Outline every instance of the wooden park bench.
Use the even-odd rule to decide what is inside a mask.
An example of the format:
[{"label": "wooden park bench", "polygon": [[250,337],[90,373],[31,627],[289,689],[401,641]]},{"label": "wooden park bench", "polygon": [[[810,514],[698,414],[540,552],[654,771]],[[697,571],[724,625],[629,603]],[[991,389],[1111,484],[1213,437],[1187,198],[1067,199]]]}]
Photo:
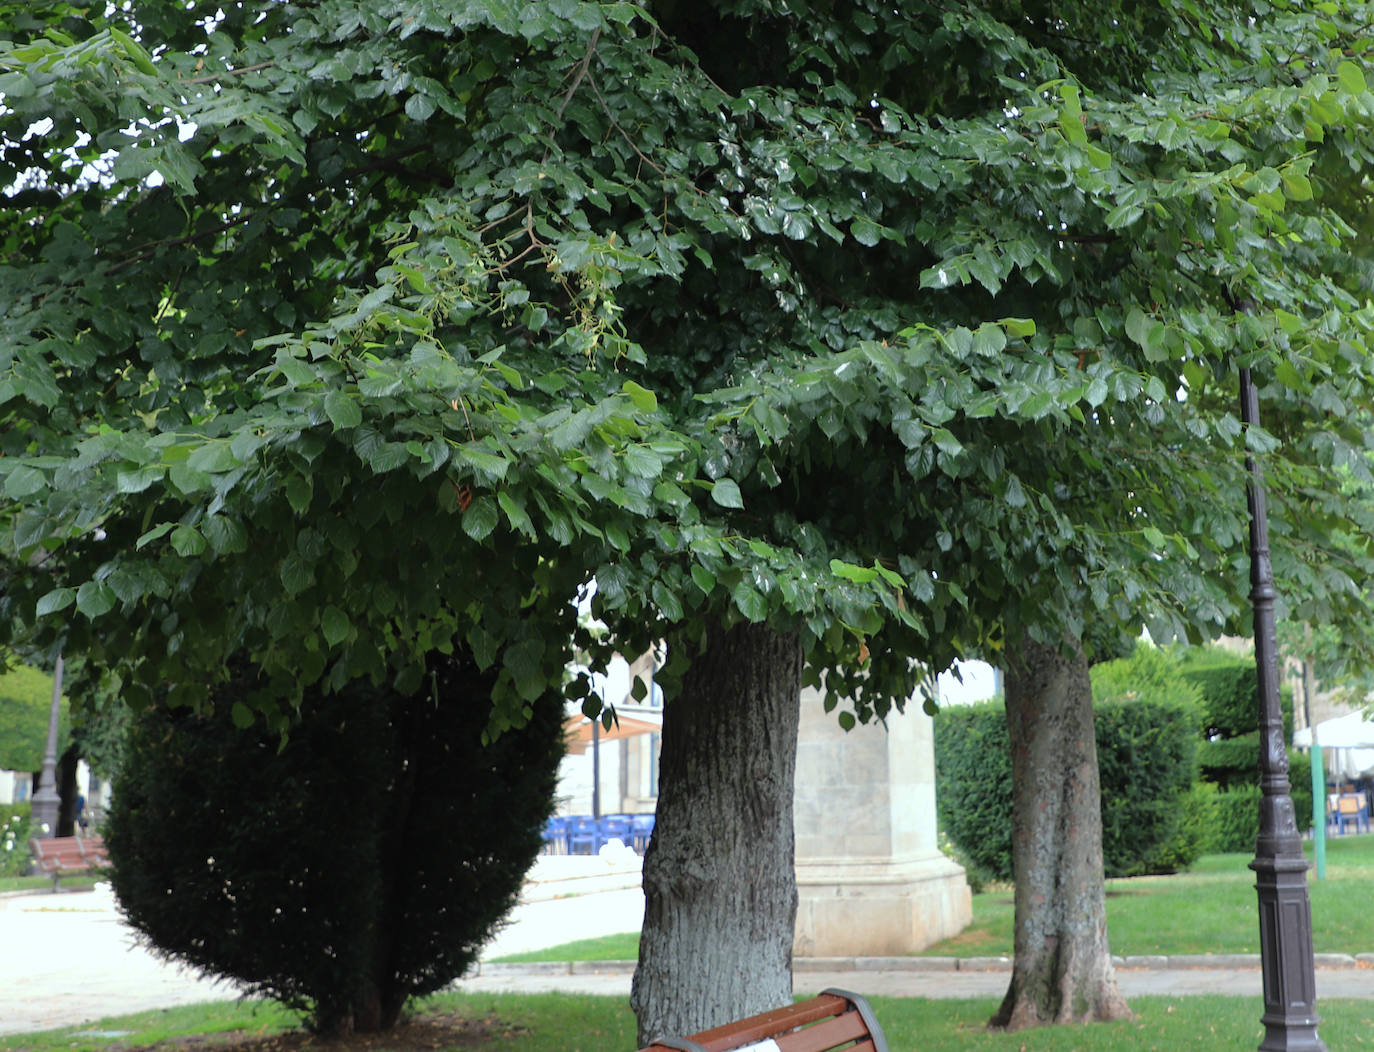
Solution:
[{"label": "wooden park bench", "polygon": [[810,1052],[889,1052],[886,1039],[868,1003],[862,996],[837,989],[827,989],[817,997],[782,1008],[755,1015],[683,1038],[660,1038],[639,1052]]},{"label": "wooden park bench", "polygon": [[110,865],[102,837],[93,835],[35,839],[30,841],[35,867],[38,871],[53,876],[53,889],[57,891],[61,876],[88,872]]}]

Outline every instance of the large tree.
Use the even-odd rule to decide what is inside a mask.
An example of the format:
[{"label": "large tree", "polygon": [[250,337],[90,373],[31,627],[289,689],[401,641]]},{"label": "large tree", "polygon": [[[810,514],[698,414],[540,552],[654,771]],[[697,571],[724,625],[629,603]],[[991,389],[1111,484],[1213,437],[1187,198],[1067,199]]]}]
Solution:
[{"label": "large tree", "polygon": [[[1232,568],[1243,533],[1242,450],[1270,454],[1280,550],[1319,612],[1354,596],[1353,586],[1300,558],[1344,507],[1324,477],[1363,441],[1338,408],[1364,398],[1363,312],[1346,219],[1370,101],[1363,70],[1362,4],[1320,11],[1243,5],[993,4],[655,3],[330,0],[240,7],[135,3],[96,18],[67,3],[7,5],[4,160],[17,183],[4,211],[0,380],[7,573],[0,612],[117,670],[134,699],[222,676],[226,654],[250,653],[269,684],[238,716],[276,718],[308,684],[391,678],[407,687],[434,642],[458,637],[497,676],[490,730],[519,722],[579,643],[567,597],[595,575],[595,609],[622,647],[670,636],[669,690],[698,697],[738,626],[763,626],[761,689],[781,693],[796,665],[851,705],[842,722],[885,715],[914,689],[918,658],[939,669],[958,656],[1074,645],[1090,620],[1151,618],[1165,632],[1205,633],[1231,624],[1244,596]],[[643,1030],[694,1030],[787,997],[788,961],[774,953],[738,1003],[727,1003],[671,929],[721,901],[673,902],[662,861],[706,853],[704,836],[688,822],[645,863],[650,902],[639,1001]],[[1229,394],[1236,362],[1254,365],[1288,413],[1242,439]],[[789,871],[786,837],[712,859],[720,882]],[[721,730],[713,706],[683,705],[670,747],[692,756]],[[1053,704],[1073,691],[1027,692],[1029,715],[1087,734]],[[1015,985],[1016,1020],[1077,1018]],[[694,791],[692,771],[665,762],[663,803]],[[1321,443],[1305,440],[1298,410],[1336,413]],[[784,795],[788,745],[779,735],[764,783]],[[743,789],[753,769],[742,762],[720,772]]]}]

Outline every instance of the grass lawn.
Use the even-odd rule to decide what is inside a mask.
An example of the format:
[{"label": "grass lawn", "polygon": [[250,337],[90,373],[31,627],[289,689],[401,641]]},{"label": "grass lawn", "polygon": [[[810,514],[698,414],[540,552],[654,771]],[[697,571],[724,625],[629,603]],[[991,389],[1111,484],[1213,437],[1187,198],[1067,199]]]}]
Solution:
[{"label": "grass lawn", "polygon": [[[1218,997],[1141,997],[1131,1001],[1138,1018],[1129,1022],[1036,1030],[1012,1034],[988,1033],[983,1026],[997,1005],[996,999],[940,1000],[873,998],[872,1003],[893,1052],[1167,1052],[1226,1052],[1255,1049],[1262,1034],[1259,1017],[1262,1007],[1255,999]],[[528,995],[442,995],[426,1000],[413,1025],[390,1036],[327,1046],[333,1052],[407,1052],[484,1049],[488,1052],[630,1052],[636,1047],[633,1017],[624,999],[556,994]],[[294,1016],[274,1006],[228,1002],[142,1013],[58,1031],[0,1037],[0,1052],[87,1052],[157,1048],[172,1052],[285,1052],[312,1047],[310,1039],[296,1031]],[[1322,1001],[1321,1036],[1331,1049],[1374,1048],[1374,1001]]]},{"label": "grass lawn", "polygon": [[[1107,907],[1110,944],[1114,953],[1133,956],[1220,953],[1259,953],[1257,898],[1248,853],[1204,856],[1187,873],[1107,881]],[[1327,879],[1316,882],[1314,870],[1308,873],[1316,952],[1374,953],[1374,911],[1351,906],[1374,901],[1374,834],[1327,838]],[[972,922],[962,933],[923,950],[925,956],[1011,956],[1014,904],[1010,889],[974,895]],[[638,934],[631,933],[560,945],[549,949],[500,958],[504,961],[634,960],[638,953]],[[1305,844],[1310,859],[1313,845]]]},{"label": "grass lawn", "polygon": [[[1108,936],[1114,953],[1126,955],[1229,953],[1256,953],[1260,951],[1256,892],[1249,854],[1203,856],[1187,873],[1107,881]],[[1374,913],[1351,905],[1374,899],[1374,834],[1328,838],[1326,879],[1318,882],[1309,870],[1309,894],[1312,910],[1314,948],[1317,952],[1350,953],[1374,952]],[[925,955],[1011,955],[1014,905],[1010,891],[981,894],[973,898],[973,923],[962,933],[927,949]],[[1310,859],[1313,844],[1304,845]]]},{"label": "grass lawn", "polygon": [[[52,876],[39,874],[30,876],[12,877],[0,877],[0,893],[34,889],[51,890],[52,884]],[[88,874],[78,874],[61,878],[60,890],[89,890],[98,882],[99,878]]]}]

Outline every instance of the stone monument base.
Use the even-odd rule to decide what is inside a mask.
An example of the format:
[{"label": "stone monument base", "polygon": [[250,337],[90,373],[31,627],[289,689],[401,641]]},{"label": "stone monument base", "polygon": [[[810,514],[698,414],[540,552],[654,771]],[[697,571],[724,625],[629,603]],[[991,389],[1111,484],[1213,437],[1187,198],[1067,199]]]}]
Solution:
[{"label": "stone monument base", "polygon": [[971,920],[971,894],[962,868],[940,853],[918,857],[871,859],[799,859],[796,866],[799,901],[793,953],[800,957],[897,956],[916,952],[960,932]]}]

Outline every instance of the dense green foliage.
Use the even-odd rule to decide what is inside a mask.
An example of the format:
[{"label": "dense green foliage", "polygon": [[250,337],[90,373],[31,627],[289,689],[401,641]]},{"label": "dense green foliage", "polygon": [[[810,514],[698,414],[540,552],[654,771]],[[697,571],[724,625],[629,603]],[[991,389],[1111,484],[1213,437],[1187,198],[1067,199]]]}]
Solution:
[{"label": "dense green foliage", "polygon": [[[1254,657],[1220,647],[1189,648],[1180,653],[1183,676],[1196,687],[1203,701],[1205,717],[1203,736],[1210,741],[1229,739],[1257,732],[1259,713],[1258,685]],[[1293,725],[1292,695],[1286,684],[1281,691],[1280,702],[1282,709],[1285,740],[1291,740]]]},{"label": "dense green foliage", "polygon": [[[1172,3],[1138,13],[1114,4],[1033,5],[719,4],[377,0],[232,6],[132,2],[101,14],[63,2],[5,2],[0,57],[8,197],[0,231],[0,470],[7,569],[0,623],[89,654],[140,702],[162,681],[182,700],[244,652],[269,676],[241,718],[321,682],[335,688],[362,677],[412,688],[431,642],[459,638],[497,674],[495,727],[517,722],[564,665],[574,633],[567,598],[595,574],[597,613],[632,640],[740,617],[798,629],[815,670],[864,717],[910,695],[915,655],[937,667],[1021,633],[1080,634],[1087,616],[1198,636],[1232,624],[1244,603],[1233,560],[1244,531],[1243,453],[1262,456],[1274,489],[1275,553],[1296,611],[1318,621],[1356,601],[1366,550],[1357,542],[1326,566],[1310,556],[1352,511],[1332,472],[1364,473],[1358,404],[1365,395],[1366,267],[1356,251],[1370,115],[1364,7]],[[1236,366],[1254,367],[1272,423],[1244,434],[1232,408]]]},{"label": "dense green foliage", "polygon": [[1187,866],[1201,853],[1201,844],[1189,854],[1192,843],[1183,829],[1184,801],[1192,786],[1195,772],[1195,713],[1185,705],[1143,699],[1105,701],[1095,704],[1094,722],[1098,741],[1098,761],[1101,780],[1104,866],[1108,876],[1130,876],[1148,873],[1168,873]]},{"label": "dense green foliage", "polygon": [[[53,675],[27,665],[17,665],[0,674],[0,770],[37,771],[42,763],[48,735],[53,688]],[[71,733],[68,703],[64,697],[61,710],[57,748],[59,755],[69,744]]]},{"label": "dense green foliage", "polygon": [[[1252,851],[1258,829],[1259,697],[1254,657],[1217,647],[1186,649],[1177,655],[1183,677],[1197,688],[1201,698],[1203,739],[1198,746],[1199,778],[1219,789],[1211,803],[1216,815],[1212,836],[1204,842],[1206,852]],[[1299,829],[1309,829],[1313,814],[1309,759],[1290,748],[1288,754],[1290,787]],[[1280,693],[1285,740],[1291,740],[1293,721],[1292,691],[1285,683]]]},{"label": "dense green foliage", "polygon": [[1010,745],[1003,703],[997,699],[972,706],[948,707],[940,712],[935,725],[936,794],[940,825],[955,846],[957,855],[971,872],[971,880],[980,882],[1012,879],[1011,832],[1012,783],[1010,765]]},{"label": "dense green foliage", "polygon": [[[1186,824],[1184,807],[1195,774],[1196,714],[1185,686],[1182,700],[1162,695],[1110,698],[1095,703],[1094,719],[1101,789],[1104,869],[1110,877],[1174,871],[1187,866],[1201,853],[1202,845]],[[974,867],[974,880],[1012,879],[1010,746],[1003,705],[997,701],[942,710],[936,724],[937,799],[941,824],[957,848],[959,856]]]},{"label": "dense green foliage", "polygon": [[465,715],[494,681],[469,658],[433,656],[422,690],[406,696],[356,683],[328,696],[311,689],[289,739],[235,726],[232,708],[249,684],[236,681],[198,710],[151,707],[134,723],[105,831],[114,867],[113,884],[128,919],[158,953],[309,1012],[316,1030],[327,1033],[390,1027],[409,998],[438,990],[468,970],[498,921],[514,904],[552,808],[557,767],[563,751],[561,710],[556,704],[540,704],[525,726],[484,747],[480,727]]}]

